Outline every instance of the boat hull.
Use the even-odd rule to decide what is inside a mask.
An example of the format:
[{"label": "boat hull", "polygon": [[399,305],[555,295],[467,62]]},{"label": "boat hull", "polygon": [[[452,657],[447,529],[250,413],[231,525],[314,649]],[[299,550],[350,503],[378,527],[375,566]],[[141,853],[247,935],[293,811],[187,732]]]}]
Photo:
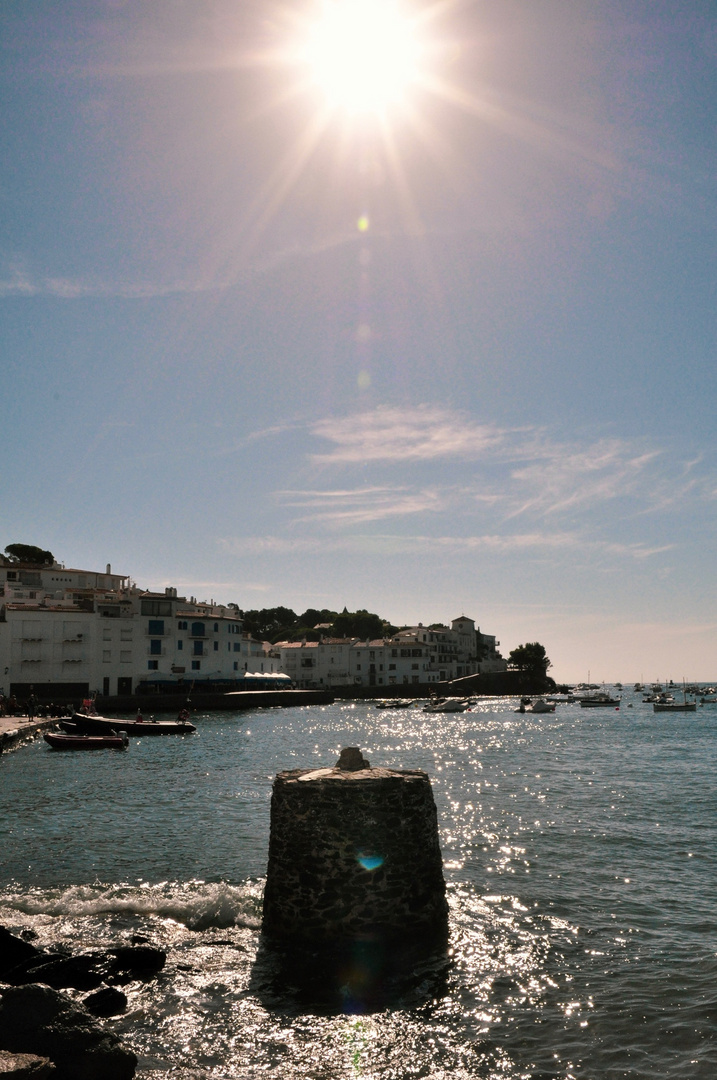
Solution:
[{"label": "boat hull", "polygon": [[696,702],[674,703],[656,703],[658,702],[652,704],[654,712],[692,712],[696,711]]},{"label": "boat hull", "polygon": [[147,721],[127,720],[97,716],[89,716],[75,712],[71,721],[61,721],[61,725],[65,731],[70,733],[95,734],[109,734],[113,732],[125,732],[129,735],[136,736],[184,735],[196,732],[196,727],[189,722],[160,720]]},{"label": "boat hull", "polygon": [[107,749],[120,750],[126,749],[128,745],[128,737],[119,735],[97,735],[65,734],[50,732],[46,732],[43,737],[51,748],[57,751],[83,751]]}]

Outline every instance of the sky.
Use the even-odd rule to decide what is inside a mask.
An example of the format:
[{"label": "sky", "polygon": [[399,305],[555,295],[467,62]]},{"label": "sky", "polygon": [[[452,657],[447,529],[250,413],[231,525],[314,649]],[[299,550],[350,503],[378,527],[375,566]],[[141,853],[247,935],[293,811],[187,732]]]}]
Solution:
[{"label": "sky", "polygon": [[[127,573],[140,585],[252,608],[367,608],[397,625],[446,622],[465,614],[500,640],[503,655],[524,642],[544,643],[557,681],[717,680],[716,451],[717,9],[707,0],[421,0],[396,11],[398,32],[363,22],[350,33],[360,52],[349,61],[330,43],[333,84],[307,45],[324,17],[316,1],[186,0],[4,0],[0,12],[0,522],[0,548],[19,541],[49,549],[68,566]],[[391,53],[385,69],[405,80],[389,87],[360,68],[379,38]]]}]

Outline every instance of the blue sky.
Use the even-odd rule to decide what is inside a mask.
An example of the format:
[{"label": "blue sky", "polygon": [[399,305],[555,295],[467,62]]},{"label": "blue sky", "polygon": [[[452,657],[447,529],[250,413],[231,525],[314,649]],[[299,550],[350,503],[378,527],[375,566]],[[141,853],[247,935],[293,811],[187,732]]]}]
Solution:
[{"label": "blue sky", "polygon": [[717,679],[715,384],[715,169],[717,122],[717,17],[713,4],[626,0],[510,0],[409,6],[424,35],[424,76],[400,107],[378,117],[333,111],[286,51],[315,10],[309,3],[54,2],[5,0],[0,13],[0,296],[3,387],[0,486],[4,541],[39,544],[70,565],[129,573],[139,584],[254,607],[366,607],[399,624],[470,616],[507,651],[528,640],[544,643],[560,680]]}]

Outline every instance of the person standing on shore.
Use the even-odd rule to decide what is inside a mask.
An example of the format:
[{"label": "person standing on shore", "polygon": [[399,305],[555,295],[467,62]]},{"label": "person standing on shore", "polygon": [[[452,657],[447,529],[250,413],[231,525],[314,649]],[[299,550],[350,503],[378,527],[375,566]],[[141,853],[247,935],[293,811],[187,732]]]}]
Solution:
[{"label": "person standing on shore", "polygon": [[37,700],[32,686],[31,688],[31,692],[27,702],[27,712],[28,720],[33,720],[36,714]]}]

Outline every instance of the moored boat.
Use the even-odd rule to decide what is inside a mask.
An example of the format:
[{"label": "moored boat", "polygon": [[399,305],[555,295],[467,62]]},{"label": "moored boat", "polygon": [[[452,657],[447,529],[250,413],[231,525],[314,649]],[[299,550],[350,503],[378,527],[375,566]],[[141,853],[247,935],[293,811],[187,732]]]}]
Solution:
[{"label": "moored boat", "polygon": [[129,720],[91,715],[75,712],[70,721],[61,721],[61,728],[71,734],[79,733],[86,734],[106,734],[123,731],[130,735],[136,736],[153,735],[188,734],[196,731],[195,725],[185,719],[169,720],[145,720],[139,716]]},{"label": "moored boat", "polygon": [[611,697],[610,693],[603,692],[586,697],[580,699],[581,708],[602,707],[619,707],[620,703],[620,699]]},{"label": "moored boat", "polygon": [[536,714],[553,713],[555,712],[555,703],[546,702],[543,698],[537,698],[533,703],[526,711],[531,712]]},{"label": "moored boat", "polygon": [[674,700],[669,702],[653,702],[653,712],[691,712],[696,711],[696,702],[687,702],[689,701],[679,702]]},{"label": "moored boat", "polygon": [[468,708],[469,704],[468,699],[449,698],[445,699],[439,699],[424,706],[423,711],[431,713],[452,712],[463,712]]},{"label": "moored boat", "polygon": [[45,732],[43,738],[53,750],[94,750],[107,749],[122,750],[127,748],[129,741],[126,732],[111,734],[74,734],[54,732]]}]

